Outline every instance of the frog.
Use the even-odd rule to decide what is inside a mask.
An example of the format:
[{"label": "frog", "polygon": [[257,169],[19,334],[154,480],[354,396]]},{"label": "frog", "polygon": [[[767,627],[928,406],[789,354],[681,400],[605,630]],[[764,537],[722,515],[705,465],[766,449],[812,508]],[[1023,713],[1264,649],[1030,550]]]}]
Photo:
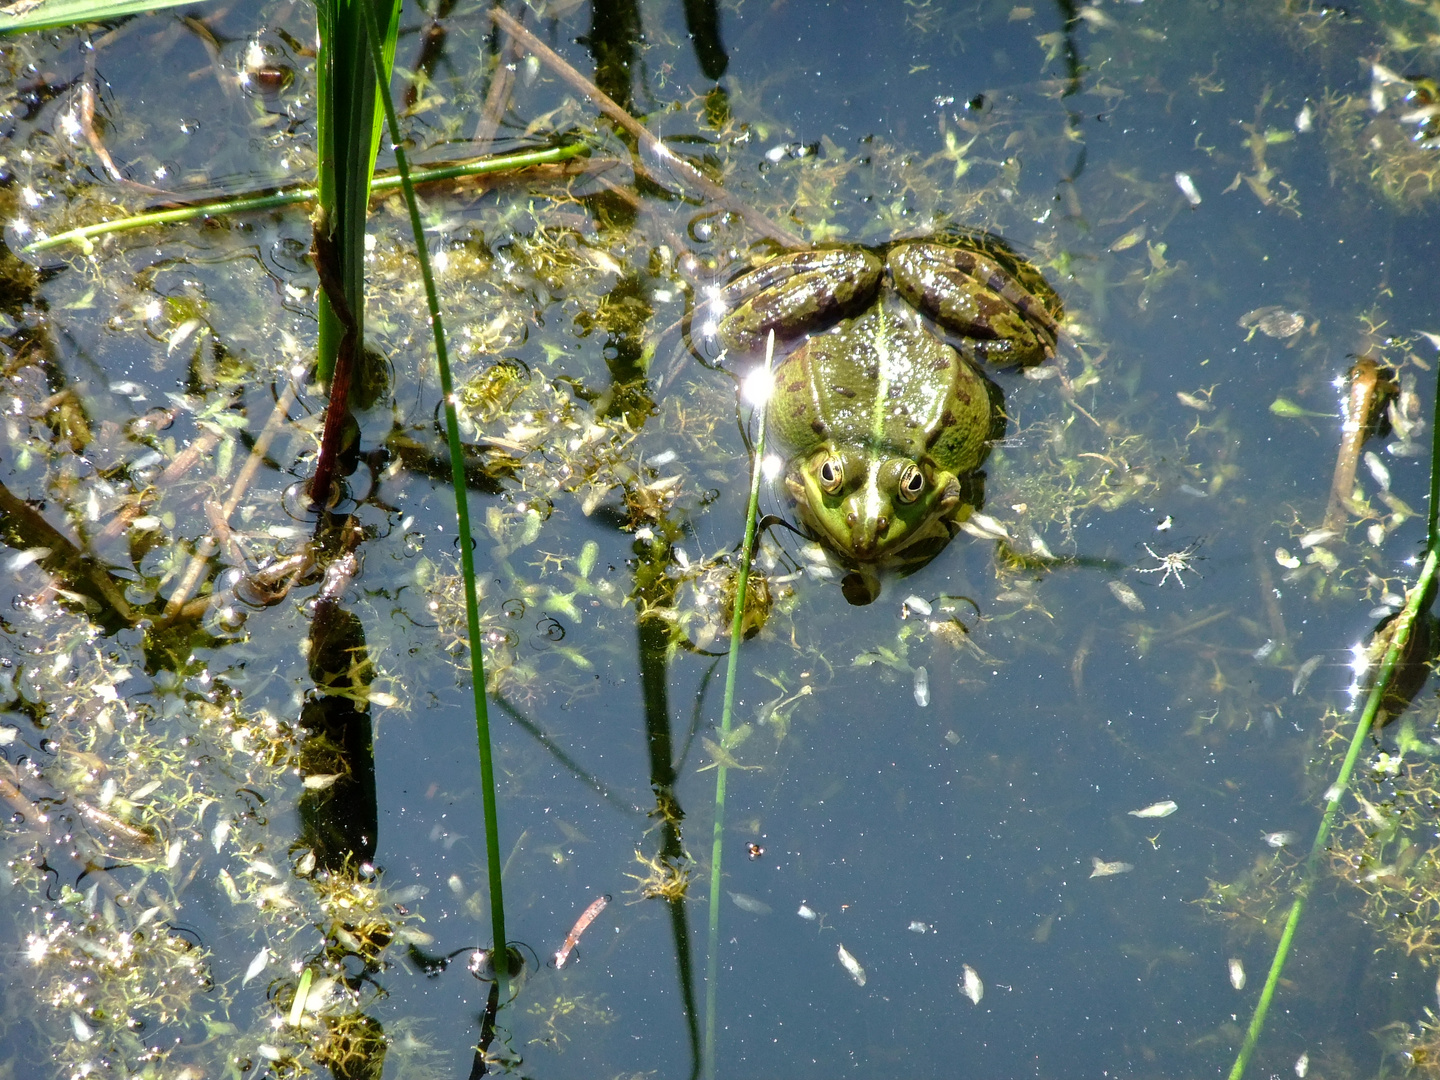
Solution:
[{"label": "frog", "polygon": [[923,563],[943,548],[980,501],[972,481],[1005,428],[1002,393],[981,367],[1030,367],[1054,356],[1060,335],[1061,304],[1040,273],[993,237],[983,242],[904,240],[879,248],[852,245],[785,252],[737,276],[715,295],[713,328],[727,355],[758,356],[772,330],[778,343],[765,419],[773,444],[785,458],[784,483],[804,527],[845,562],[867,568]]}]

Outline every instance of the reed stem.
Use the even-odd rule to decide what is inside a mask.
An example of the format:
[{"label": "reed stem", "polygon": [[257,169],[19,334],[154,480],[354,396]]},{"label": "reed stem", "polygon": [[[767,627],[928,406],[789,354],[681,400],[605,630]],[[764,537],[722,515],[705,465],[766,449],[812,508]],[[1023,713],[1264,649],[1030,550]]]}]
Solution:
[{"label": "reed stem", "polygon": [[[489,724],[472,539],[463,453],[455,404],[455,395],[439,304],[419,210],[403,147],[399,123],[387,82],[381,78],[377,81],[393,146],[401,187],[406,201],[430,316],[442,391],[451,464],[466,611],[483,806],[493,944],[492,961],[501,1001],[507,1000],[506,983],[511,972],[502,893],[502,867],[499,843],[496,791]],[[371,6],[362,2],[368,43],[376,61],[376,71],[384,71],[379,59],[379,34]]]},{"label": "reed stem", "polygon": [[[766,401],[756,403],[758,418],[745,530],[735,594],[719,742],[721,748],[728,748],[749,578],[758,517],[758,503],[764,456],[766,429]],[[705,1020],[702,1075],[709,1080],[715,1077],[716,1006],[718,977],[719,916],[722,873],[723,836],[727,775],[726,760],[722,757],[717,761],[715,807],[712,842],[707,955]],[[767,341],[764,369],[767,377],[772,370],[774,334],[772,329]]]}]

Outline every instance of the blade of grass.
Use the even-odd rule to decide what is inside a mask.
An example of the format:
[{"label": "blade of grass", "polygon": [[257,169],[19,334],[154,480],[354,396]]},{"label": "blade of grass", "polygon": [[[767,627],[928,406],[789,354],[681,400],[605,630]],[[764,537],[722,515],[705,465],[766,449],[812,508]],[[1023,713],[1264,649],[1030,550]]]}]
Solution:
[{"label": "blade of grass", "polygon": [[123,0],[119,2],[98,2],[94,0],[52,0],[23,13],[0,16],[0,34],[6,34],[63,27],[82,24],[114,22],[131,15],[145,14],[164,9],[178,7],[196,8],[206,0]]},{"label": "blade of grass", "polygon": [[[316,5],[320,58],[317,68],[317,140],[320,151],[317,168],[318,207],[315,214],[316,260],[332,264],[320,269],[324,292],[320,304],[318,377],[328,384],[342,348],[357,352],[363,341],[364,236],[369,186],[373,173],[381,121],[375,94],[380,72],[388,82],[398,29],[399,0],[322,0]],[[365,27],[378,7],[388,12],[384,42],[373,59],[366,45]]]},{"label": "blade of grass", "polygon": [[[388,82],[377,82],[408,210],[431,321],[445,413],[453,483],[466,610],[483,805],[493,942],[492,959],[501,1000],[506,1000],[506,983],[511,972],[509,949],[505,931],[496,793],[490,734],[467,489],[454,390],[440,309],[417,201],[402,143],[402,136]],[[377,70],[381,70],[379,30],[371,7],[363,5],[367,41]]]},{"label": "blade of grass", "polygon": [[1417,621],[1431,605],[1440,558],[1440,545],[1437,541],[1437,522],[1440,518],[1440,429],[1433,426],[1440,417],[1440,379],[1436,382],[1435,410],[1432,414],[1432,444],[1426,556],[1419,576],[1394,624],[1394,632],[1366,701],[1335,783],[1329,790],[1330,796],[1305,863],[1289,913],[1248,1028],[1227,1080],[1241,1080],[1259,1039],[1318,868],[1319,862],[1366,737],[1370,732]]},{"label": "blade of grass", "polygon": [[[314,473],[309,486],[310,499],[317,508],[330,505],[342,445],[348,429],[351,384],[364,357],[364,245],[369,191],[378,143],[376,81],[388,80],[400,0],[321,0],[316,6],[320,53],[317,68],[318,204],[314,212],[312,259],[322,287],[318,302],[317,378],[330,390]],[[386,40],[372,58],[366,46],[366,22],[372,17],[371,4],[383,4],[389,11]],[[382,56],[388,46],[391,58]]]},{"label": "blade of grass", "polygon": [[[313,185],[256,196],[227,196],[171,209],[143,213],[64,231],[35,241],[20,249],[24,254],[43,251],[74,243],[87,255],[93,250],[93,238],[163,225],[302,204],[315,200],[318,191]],[[562,146],[489,157],[455,165],[415,170],[411,175],[411,183],[418,185],[519,170],[539,165],[558,163],[588,153],[590,148],[582,142]],[[401,187],[400,176],[387,174],[375,178],[370,185],[371,198],[393,192]]]},{"label": "blade of grass", "polygon": [[[758,413],[757,430],[745,529],[735,593],[730,645],[722,710],[719,745],[728,749],[739,655],[743,633],[745,608],[758,515],[758,503],[766,436],[766,400],[755,404]],[[705,1027],[702,1075],[713,1080],[715,1073],[715,1044],[718,971],[719,921],[722,868],[724,812],[728,772],[724,757],[717,759],[715,807],[712,843],[707,956]],[[764,370],[768,377],[773,363],[774,333],[772,329],[767,341]]]}]

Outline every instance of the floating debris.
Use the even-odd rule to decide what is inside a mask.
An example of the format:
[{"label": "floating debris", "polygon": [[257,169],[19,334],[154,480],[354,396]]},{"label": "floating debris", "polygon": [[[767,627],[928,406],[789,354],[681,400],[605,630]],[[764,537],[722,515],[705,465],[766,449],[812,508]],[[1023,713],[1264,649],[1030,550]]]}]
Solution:
[{"label": "floating debris", "polygon": [[568,961],[582,934],[604,909],[612,897],[607,894],[596,899],[584,910],[567,935],[561,948],[557,950],[554,956],[555,965],[557,969],[563,968]]},{"label": "floating debris", "polygon": [[1280,849],[1292,845],[1298,838],[1294,832],[1288,831],[1277,831],[1262,834],[1265,842],[1271,848]]},{"label": "floating debris", "polygon": [[838,948],[838,958],[842,966],[858,985],[862,987],[866,985],[867,978],[865,970],[855,957],[841,944]]},{"label": "floating debris", "polygon": [[1317,654],[1307,659],[1298,669],[1292,682],[1292,695],[1297,696],[1302,693],[1313,674],[1324,660],[1323,654]]},{"label": "floating debris", "polygon": [[927,707],[930,702],[930,693],[927,667],[921,665],[914,670],[913,696],[918,707]]},{"label": "floating debris", "polygon": [[1129,816],[1134,816],[1138,818],[1162,818],[1170,816],[1178,810],[1178,804],[1171,800],[1165,800],[1150,805],[1141,809],[1128,812]]},{"label": "floating debris", "polygon": [[976,512],[971,514],[969,518],[960,523],[960,527],[969,534],[979,539],[986,540],[1009,540],[1010,536],[1005,525],[996,519],[983,513]]},{"label": "floating debris", "polygon": [[974,1004],[978,1005],[984,994],[984,984],[975,969],[966,963],[962,968],[963,974],[960,985],[961,993]]},{"label": "floating debris", "polygon": [[808,921],[814,921],[818,919],[818,913],[802,901],[797,911],[798,916]]},{"label": "floating debris", "polygon": [[1178,188],[1192,208],[1199,206],[1203,200],[1193,180],[1187,172],[1176,172],[1174,178]]},{"label": "floating debris", "polygon": [[912,920],[907,927],[909,931],[920,934],[924,934],[928,932],[933,932],[933,926],[922,921],[918,920]]},{"label": "floating debris", "polygon": [[906,597],[902,604],[901,619],[907,618],[912,612],[927,617],[931,615],[933,610],[932,605],[926,600],[916,595],[911,595]]},{"label": "floating debris", "polygon": [[1303,1052],[1294,1064],[1294,1070],[1297,1076],[1302,1080],[1308,1074],[1309,1062],[1308,1052]]},{"label": "floating debris", "polygon": [[1108,862],[1097,857],[1092,857],[1093,868],[1090,878],[1110,876],[1131,872],[1134,868],[1133,864],[1121,861],[1112,861]]},{"label": "floating debris", "polygon": [[769,905],[758,899],[742,893],[733,891],[728,894],[736,906],[747,912],[758,915],[767,915],[771,913],[772,909]]},{"label": "floating debris", "polygon": [[1142,224],[1127,232],[1111,244],[1108,250],[1113,253],[1117,253],[1133,247],[1145,239],[1148,225]]},{"label": "floating debris", "polygon": [[1277,306],[1269,306],[1251,310],[1240,317],[1237,325],[1250,331],[1250,337],[1257,331],[1275,339],[1283,339],[1291,337],[1303,330],[1307,323],[1302,313],[1289,311]]},{"label": "floating debris", "polygon": [[1230,983],[1235,990],[1243,990],[1246,984],[1246,973],[1241,959],[1232,957],[1228,961],[1228,971]]},{"label": "floating debris", "polygon": [[1372,451],[1366,451],[1363,456],[1363,460],[1372,476],[1383,491],[1389,491],[1391,487],[1391,476],[1388,468],[1378,456]]},{"label": "floating debris", "polygon": [[1111,877],[1115,874],[1128,874],[1136,867],[1131,863],[1107,863],[1101,858],[1091,856],[1090,861],[1094,866],[1094,870],[1090,871],[1090,877]]},{"label": "floating debris", "polygon": [[270,957],[269,947],[262,947],[249,964],[242,980],[242,987],[261,973],[268,964]]},{"label": "floating debris", "polygon": [[1119,602],[1129,610],[1139,613],[1145,611],[1145,605],[1133,588],[1124,582],[1117,580],[1112,580],[1107,583],[1108,588]]}]

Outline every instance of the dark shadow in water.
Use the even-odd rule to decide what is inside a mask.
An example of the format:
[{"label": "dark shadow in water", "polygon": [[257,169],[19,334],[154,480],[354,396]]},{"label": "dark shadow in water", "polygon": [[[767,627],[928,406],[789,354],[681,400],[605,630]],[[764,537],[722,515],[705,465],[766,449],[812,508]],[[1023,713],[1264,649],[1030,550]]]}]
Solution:
[{"label": "dark shadow in water", "polygon": [[[1058,10],[1063,22],[1064,53],[1066,68],[1065,88],[1062,93],[1062,100],[1073,97],[1081,91],[1086,68],[1080,54],[1076,36],[1082,19],[1074,0],[1056,0]],[[1066,107],[1073,140],[1077,146],[1076,156],[1064,173],[1064,180],[1074,182],[1083,174],[1087,160],[1087,147],[1080,133],[1084,117],[1081,113],[1072,107]]]},{"label": "dark shadow in water", "polygon": [[[670,562],[670,542],[659,539],[637,542],[636,551],[641,560],[637,569],[637,610],[642,613],[637,620],[639,659],[651,784],[657,802],[653,814],[661,821],[658,861],[672,868],[689,862],[679,827],[684,815],[673,790],[677,777],[668,703],[668,659],[672,634],[671,623],[659,615],[645,613],[673,606],[673,581],[665,572]],[[692,1060],[690,1078],[697,1077],[701,1066],[699,1030],[687,917],[683,895],[668,899],[679,979]]]},{"label": "dark shadow in water", "polygon": [[[376,851],[378,820],[372,729],[367,697],[374,672],[361,620],[341,603],[360,566],[355,551],[364,535],[353,520],[347,519],[336,528],[327,530],[322,541],[334,553],[311,609],[308,668],[314,687],[303,707],[299,723],[303,733],[297,750],[302,774],[331,780],[324,786],[306,790],[299,799],[300,843],[314,853],[317,879],[322,876],[369,876]],[[381,1023],[371,1015],[358,1013],[333,1024],[328,1038],[316,1051],[317,1059],[327,1064],[336,1080],[378,1080],[383,1071],[387,1043]],[[353,990],[379,972],[376,956],[386,941],[364,940],[358,952],[332,940],[311,962],[318,970],[346,969],[345,980]],[[363,931],[351,930],[357,940],[365,938]],[[359,970],[352,973],[351,959],[359,961]]]},{"label": "dark shadow in water", "polygon": [[[595,84],[628,112],[633,112],[633,70],[636,62],[637,44],[643,31],[637,0],[592,0],[592,20],[588,43],[595,66]],[[709,80],[718,81],[728,69],[728,57],[721,42],[719,13],[715,0],[683,0],[686,24],[701,72]]]}]

